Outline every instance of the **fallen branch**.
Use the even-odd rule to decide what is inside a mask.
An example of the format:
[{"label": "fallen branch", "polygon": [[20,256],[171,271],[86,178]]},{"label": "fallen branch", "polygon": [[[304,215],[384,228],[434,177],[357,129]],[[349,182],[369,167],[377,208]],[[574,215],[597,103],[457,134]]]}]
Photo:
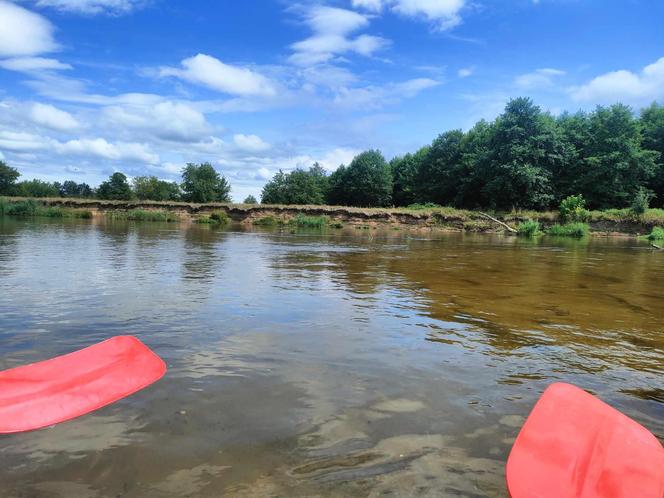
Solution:
[{"label": "fallen branch", "polygon": [[664,247],[659,246],[653,243],[651,243],[651,246],[656,249],[660,250],[664,250]]},{"label": "fallen branch", "polygon": [[502,226],[509,231],[513,233],[517,233],[517,230],[511,227],[505,223],[485,213],[481,212],[479,212],[479,214]]}]

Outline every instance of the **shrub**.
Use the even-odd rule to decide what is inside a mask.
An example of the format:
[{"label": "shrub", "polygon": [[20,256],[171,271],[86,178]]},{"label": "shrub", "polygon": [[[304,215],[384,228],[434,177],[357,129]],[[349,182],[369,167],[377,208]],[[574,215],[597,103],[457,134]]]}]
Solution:
[{"label": "shrub", "polygon": [[529,237],[533,237],[541,233],[540,227],[540,223],[537,221],[528,219],[521,223],[517,227],[517,234],[520,236]]},{"label": "shrub", "polygon": [[259,226],[276,226],[283,223],[279,220],[278,220],[272,216],[267,216],[253,220],[252,224]]},{"label": "shrub", "polygon": [[209,215],[210,220],[217,224],[222,224],[224,225],[229,223],[230,222],[230,218],[228,214],[226,212],[222,211],[216,211],[218,212],[214,212]]},{"label": "shrub", "polygon": [[312,228],[321,228],[327,225],[329,219],[325,216],[309,216],[299,213],[297,216],[289,221],[289,225],[294,225],[299,227]]},{"label": "shrub", "polygon": [[133,210],[128,211],[116,211],[108,213],[108,217],[114,220],[145,221],[158,222],[171,222],[178,221],[177,215],[166,211]]},{"label": "shrub", "polygon": [[587,236],[589,232],[589,226],[584,223],[576,222],[578,223],[574,223],[563,225],[559,225],[557,224],[552,226],[547,230],[547,234],[553,236],[571,237],[580,238]]},{"label": "shrub", "polygon": [[38,204],[34,200],[30,199],[25,201],[13,202],[7,203],[5,213],[9,215],[20,216],[35,216],[37,212],[38,208]]},{"label": "shrub", "polygon": [[564,199],[561,203],[559,209],[560,215],[563,222],[583,222],[587,220],[589,216],[589,211],[585,209],[585,201],[582,195],[572,195]]},{"label": "shrub", "polygon": [[634,215],[639,216],[643,215],[648,210],[650,203],[654,196],[652,192],[646,188],[640,187],[637,191],[630,206],[630,210]]},{"label": "shrub", "polygon": [[654,227],[651,232],[647,237],[648,240],[653,241],[657,241],[664,240],[664,228],[660,227]]}]

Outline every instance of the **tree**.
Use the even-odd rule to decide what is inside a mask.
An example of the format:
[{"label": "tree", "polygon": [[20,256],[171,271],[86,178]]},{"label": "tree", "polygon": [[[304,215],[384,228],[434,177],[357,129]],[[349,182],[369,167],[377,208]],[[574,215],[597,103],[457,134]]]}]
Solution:
[{"label": "tree", "polygon": [[545,209],[552,205],[554,198],[552,182],[552,171],[559,170],[566,159],[567,150],[551,116],[542,112],[529,98],[518,98],[509,101],[504,112],[494,123],[490,141],[490,156],[480,173],[485,183],[483,190],[491,207],[502,209],[520,208],[533,209]]},{"label": "tree", "polygon": [[180,188],[176,182],[170,182],[158,179],[156,176],[141,176],[133,178],[133,190],[136,197],[142,200],[167,201],[177,201],[180,197]]},{"label": "tree", "polygon": [[200,164],[188,163],[183,170],[181,188],[183,192],[183,197],[186,201],[198,203],[223,202],[231,202],[230,196],[231,186],[224,176],[220,175],[209,162]]},{"label": "tree", "polygon": [[15,190],[19,196],[28,197],[58,197],[59,193],[60,185],[55,183],[48,182],[37,179],[16,183]]},{"label": "tree", "polygon": [[71,180],[66,180],[62,185],[59,190],[59,194],[61,197],[88,198],[93,196],[94,192],[88,184],[84,183],[79,184]]},{"label": "tree", "polygon": [[248,195],[243,202],[245,204],[257,204],[257,202],[256,198],[252,195]]},{"label": "tree", "polygon": [[100,199],[113,200],[130,200],[132,197],[132,192],[126,176],[123,173],[117,172],[111,175],[108,180],[100,184],[97,190],[97,195]]},{"label": "tree", "polygon": [[409,153],[402,157],[397,157],[391,160],[390,164],[393,180],[393,196],[392,200],[395,206],[407,206],[416,202],[417,198],[416,194],[419,174],[428,155],[429,151],[429,147],[423,147],[414,154]]},{"label": "tree", "polygon": [[642,140],[640,126],[629,107],[621,104],[617,104],[609,107],[598,106],[589,116],[589,136],[581,151],[582,171],[579,176],[579,186],[578,193],[582,193],[591,208],[598,209],[628,207],[641,186],[648,184],[655,175],[655,160],[658,152],[643,149],[641,144]]},{"label": "tree", "polygon": [[643,149],[656,152],[655,165],[655,170],[648,187],[655,193],[656,197],[653,201],[654,206],[664,207],[664,106],[654,103],[642,111],[640,119],[643,137]]},{"label": "tree", "polygon": [[320,205],[325,203],[329,186],[329,180],[324,169],[317,162],[308,170],[297,169],[289,173],[285,173],[281,170],[264,186],[261,197],[261,202],[265,204],[297,204],[301,205],[310,204]]},{"label": "tree", "polygon": [[417,198],[422,202],[431,202],[442,205],[453,205],[460,187],[460,183],[463,179],[462,168],[464,133],[460,130],[452,130],[444,133],[434,140],[419,170],[417,178]]},{"label": "tree", "polygon": [[330,199],[334,202],[344,205],[366,207],[383,207],[391,205],[392,191],[392,171],[379,150],[368,150],[356,156],[348,167],[338,168],[342,171],[334,179],[334,187],[332,187],[333,181],[330,177],[331,192]]},{"label": "tree", "polygon": [[14,188],[16,180],[20,177],[20,173],[15,169],[7,165],[4,161],[0,161],[0,195],[14,195]]}]

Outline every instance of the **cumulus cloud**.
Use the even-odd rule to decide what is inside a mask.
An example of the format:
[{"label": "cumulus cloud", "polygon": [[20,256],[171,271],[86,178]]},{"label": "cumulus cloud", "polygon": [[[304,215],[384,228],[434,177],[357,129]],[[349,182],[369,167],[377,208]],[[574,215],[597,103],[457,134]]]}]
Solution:
[{"label": "cumulus cloud", "polygon": [[181,61],[182,68],[163,67],[160,71],[160,76],[173,76],[195,84],[202,85],[217,91],[234,95],[272,96],[276,94],[275,85],[266,77],[251,69],[227,64],[211,56],[203,54],[198,54],[195,56]]},{"label": "cumulus cloud", "polygon": [[57,50],[58,46],[53,37],[53,27],[49,21],[43,17],[11,2],[0,0],[0,57],[13,57],[30,56]]},{"label": "cumulus cloud", "polygon": [[258,136],[253,134],[249,135],[240,134],[236,134],[233,138],[235,145],[240,149],[244,151],[253,152],[260,152],[265,151],[271,148],[271,145],[265,142]]},{"label": "cumulus cloud", "polygon": [[0,60],[0,67],[9,70],[29,73],[33,72],[55,70],[63,70],[72,69],[71,65],[64,63],[52,58],[32,57],[16,57],[11,59]]},{"label": "cumulus cloud", "polygon": [[533,72],[520,75],[515,79],[515,85],[524,89],[530,89],[545,88],[554,86],[555,82],[554,83],[555,78],[565,75],[565,71],[551,68],[541,68],[543,69],[538,69]]},{"label": "cumulus cloud", "polygon": [[143,144],[122,142],[110,143],[102,138],[97,138],[93,139],[79,139],[71,140],[63,143],[55,142],[54,149],[57,153],[65,155],[82,156],[90,156],[117,161],[122,160],[133,161],[137,161],[148,164],[155,164],[159,162],[159,156],[155,153],[151,151],[149,147]]},{"label": "cumulus cloud", "polygon": [[191,141],[198,141],[210,131],[210,126],[203,113],[185,103],[179,102],[165,101],[154,104],[142,105],[131,104],[107,106],[103,111],[104,118],[109,124],[134,133],[138,131],[165,140],[186,142]]},{"label": "cumulus cloud", "polygon": [[367,26],[369,22],[367,17],[356,12],[339,8],[318,5],[310,8],[305,15],[305,22],[313,32],[313,36],[290,45],[294,52],[288,60],[296,65],[309,66],[330,61],[334,57],[341,54],[352,52],[365,56],[369,56],[386,46],[389,42],[381,37],[363,34],[355,37],[350,36],[356,31]]},{"label": "cumulus cloud", "polygon": [[30,111],[30,117],[33,122],[52,129],[62,131],[66,131],[78,128],[80,125],[76,119],[69,113],[48,104],[34,103]]},{"label": "cumulus cloud", "polygon": [[145,2],[141,0],[37,0],[37,6],[42,7],[50,7],[62,11],[72,12],[90,15],[105,13],[106,14],[123,14],[129,12],[139,5]]},{"label": "cumulus cloud", "polygon": [[429,78],[417,78],[398,83],[392,83],[382,86],[369,86],[353,88],[341,88],[334,99],[335,106],[350,109],[378,109],[390,104],[394,104],[405,98],[412,98],[425,89],[431,88],[440,85],[440,82]]},{"label": "cumulus cloud", "polygon": [[645,66],[641,72],[637,73],[626,70],[619,70],[603,74],[582,85],[572,88],[570,92],[573,99],[580,102],[603,103],[611,103],[617,101],[621,101],[639,104],[664,97],[664,56],[652,64]]},{"label": "cumulus cloud", "polygon": [[385,6],[402,15],[417,18],[423,18],[431,22],[440,30],[448,30],[460,24],[462,20],[460,14],[461,10],[466,6],[467,0],[352,0],[352,6],[374,12],[380,12]]}]

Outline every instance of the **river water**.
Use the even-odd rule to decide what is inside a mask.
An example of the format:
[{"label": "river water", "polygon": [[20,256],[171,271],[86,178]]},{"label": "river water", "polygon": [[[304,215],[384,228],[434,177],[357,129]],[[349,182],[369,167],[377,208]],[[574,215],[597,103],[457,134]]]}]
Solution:
[{"label": "river water", "polygon": [[569,381],[593,392],[664,438],[664,253],[632,239],[527,240],[497,235],[429,234],[347,228],[327,233],[276,231],[161,224],[32,221],[0,218],[0,370],[63,354],[119,334],[135,334],[165,360],[170,371],[150,388],[84,417],[40,431],[0,437],[0,489],[3,497],[340,496],[505,496],[504,465],[515,436],[536,399],[550,382]]}]

